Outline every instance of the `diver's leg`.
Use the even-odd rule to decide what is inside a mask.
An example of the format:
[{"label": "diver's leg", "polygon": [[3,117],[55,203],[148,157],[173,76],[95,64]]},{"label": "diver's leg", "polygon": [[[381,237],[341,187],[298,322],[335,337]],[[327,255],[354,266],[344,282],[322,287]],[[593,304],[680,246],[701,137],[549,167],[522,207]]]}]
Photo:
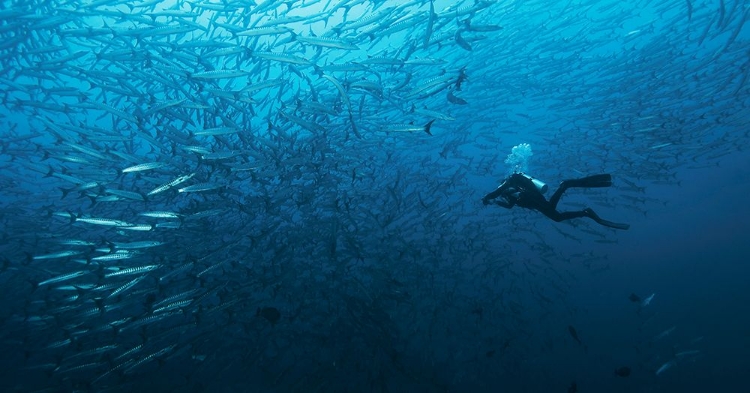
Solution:
[{"label": "diver's leg", "polygon": [[627,230],[631,226],[628,224],[616,223],[602,219],[590,208],[587,208],[581,211],[575,211],[559,212],[553,209],[538,210],[544,214],[544,215],[557,222],[563,221],[575,218],[581,218],[586,217],[590,218],[601,225],[617,229]]},{"label": "diver's leg", "polygon": [[543,214],[554,221],[558,222],[575,218],[587,217],[587,213],[583,211],[565,212],[559,212],[553,208],[549,208],[542,210],[538,210]]},{"label": "diver's leg", "polygon": [[602,219],[590,208],[587,208],[582,211],[585,215],[585,216],[590,218],[601,225],[617,229],[627,230],[630,226],[629,224],[621,223],[617,223]]},{"label": "diver's leg", "polygon": [[569,186],[565,183],[568,181],[564,181],[562,182],[561,182],[559,187],[552,196],[549,200],[549,204],[551,208],[551,210],[556,210],[556,207],[562,195],[567,189]]},{"label": "diver's leg", "polygon": [[553,209],[555,209],[562,195],[568,188],[573,187],[591,188],[602,187],[608,187],[612,185],[610,174],[602,174],[598,175],[594,175],[578,179],[570,179],[562,181],[559,187],[550,199],[549,202]]},{"label": "diver's leg", "polygon": [[555,221],[562,221],[577,218],[587,217],[587,214],[583,211],[568,211],[566,212],[557,212],[558,219]]}]

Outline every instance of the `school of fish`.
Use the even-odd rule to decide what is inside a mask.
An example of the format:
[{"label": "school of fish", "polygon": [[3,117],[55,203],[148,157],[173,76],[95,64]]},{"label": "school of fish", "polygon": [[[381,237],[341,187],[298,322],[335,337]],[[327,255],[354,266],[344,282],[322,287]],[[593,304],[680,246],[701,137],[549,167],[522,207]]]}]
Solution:
[{"label": "school of fish", "polygon": [[[339,0],[9,0],[0,5],[0,170],[0,257],[1,335],[5,357],[0,363],[3,391],[35,392],[224,391],[262,392],[273,391],[481,391],[522,372],[524,362],[550,349],[537,335],[561,340],[574,308],[565,297],[578,269],[606,271],[606,257],[587,248],[574,254],[556,251],[556,241],[616,244],[617,233],[583,221],[555,225],[527,212],[484,210],[478,200],[506,174],[505,155],[518,142],[533,144],[535,176],[553,181],[594,173],[614,173],[616,188],[586,194],[590,202],[618,208],[617,214],[641,218],[664,202],[646,192],[651,187],[678,187],[677,171],[714,168],[724,156],[747,147],[750,131],[748,6],[742,1],[642,1]],[[665,361],[644,355],[643,365],[658,376],[685,359],[695,359],[701,352],[691,346]],[[579,345],[586,337],[571,325],[568,331]],[[628,376],[632,369],[613,363],[617,375]],[[534,333],[541,322],[554,324],[553,330]],[[668,342],[674,327],[653,337]],[[635,10],[650,10],[652,18],[640,16]]]}]

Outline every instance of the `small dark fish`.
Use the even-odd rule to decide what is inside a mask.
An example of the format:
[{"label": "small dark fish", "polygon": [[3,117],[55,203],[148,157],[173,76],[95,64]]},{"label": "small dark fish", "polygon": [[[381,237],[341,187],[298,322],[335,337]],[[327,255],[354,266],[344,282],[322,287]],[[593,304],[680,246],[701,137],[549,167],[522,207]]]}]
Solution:
[{"label": "small dark fish", "polygon": [[469,102],[459,97],[456,97],[453,93],[452,91],[448,91],[447,95],[447,99],[450,103],[458,105],[465,105]]},{"label": "small dark fish", "polygon": [[489,350],[491,351],[487,351],[485,355],[489,358],[493,357],[496,351],[494,350]]},{"label": "small dark fish", "polygon": [[455,84],[456,90],[461,91],[461,85],[468,77],[466,73],[465,72],[465,68],[467,67],[464,67],[459,70],[459,75],[457,79]]},{"label": "small dark fish", "polygon": [[614,375],[621,377],[627,377],[630,375],[631,371],[631,370],[629,367],[625,366],[617,368],[614,372],[616,374]]},{"label": "small dark fish", "polygon": [[273,307],[264,307],[257,309],[256,315],[264,318],[269,321],[273,326],[280,320],[281,316],[280,312],[277,308]]},{"label": "small dark fish", "polygon": [[471,46],[461,35],[462,30],[460,29],[456,32],[455,37],[455,42],[462,48],[467,51],[471,51],[473,50]]},{"label": "small dark fish", "polygon": [[630,293],[632,294],[627,298],[632,302],[640,303],[641,302],[641,298],[635,294],[634,293]]},{"label": "small dark fish", "polygon": [[502,349],[504,350],[510,347],[510,339],[506,339],[506,341],[505,341]]},{"label": "small dark fish", "polygon": [[568,389],[567,393],[577,393],[577,386],[575,382],[572,382],[570,387]]},{"label": "small dark fish", "polygon": [[433,135],[430,130],[431,126],[434,121],[433,119],[426,124],[424,126],[424,130],[427,134],[432,136]]},{"label": "small dark fish", "polygon": [[581,340],[579,338],[576,330],[573,326],[569,325],[568,328],[569,332],[573,339],[579,343],[580,344],[582,344]]}]

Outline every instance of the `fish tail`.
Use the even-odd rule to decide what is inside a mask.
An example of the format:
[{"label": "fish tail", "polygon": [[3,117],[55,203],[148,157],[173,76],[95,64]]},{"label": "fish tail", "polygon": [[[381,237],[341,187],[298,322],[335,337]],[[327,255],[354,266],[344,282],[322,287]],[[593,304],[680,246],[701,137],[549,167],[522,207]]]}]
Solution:
[{"label": "fish tail", "polygon": [[434,119],[425,124],[424,129],[425,132],[429,135],[433,135],[430,130],[432,125],[435,120]]},{"label": "fish tail", "polygon": [[74,189],[68,189],[61,187],[59,187],[62,193],[61,199],[63,199]]},{"label": "fish tail", "polygon": [[39,281],[34,281],[30,279],[26,279],[25,281],[29,283],[32,287],[32,293],[36,291],[38,289],[39,285]]},{"label": "fish tail", "polygon": [[[91,202],[91,205],[88,207],[92,207],[96,205],[97,203],[96,196],[87,194]],[[72,223],[76,220],[74,219],[70,222]]]}]

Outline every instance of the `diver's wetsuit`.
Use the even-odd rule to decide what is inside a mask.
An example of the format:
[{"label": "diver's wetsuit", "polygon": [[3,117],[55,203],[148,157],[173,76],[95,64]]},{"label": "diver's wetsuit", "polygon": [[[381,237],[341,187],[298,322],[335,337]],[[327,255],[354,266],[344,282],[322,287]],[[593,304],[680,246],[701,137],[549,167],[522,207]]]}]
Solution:
[{"label": "diver's wetsuit", "polygon": [[580,211],[557,212],[556,207],[563,193],[570,187],[581,187],[585,188],[608,187],[612,185],[610,174],[595,175],[579,179],[566,180],[562,182],[557,190],[548,201],[529,178],[517,172],[509,177],[494,191],[486,195],[482,200],[485,205],[495,198],[503,197],[494,203],[506,208],[511,208],[515,205],[539,211],[551,219],[557,222],[574,218],[588,217],[602,225],[618,229],[629,229],[629,224],[616,223],[601,219],[590,207]]}]

